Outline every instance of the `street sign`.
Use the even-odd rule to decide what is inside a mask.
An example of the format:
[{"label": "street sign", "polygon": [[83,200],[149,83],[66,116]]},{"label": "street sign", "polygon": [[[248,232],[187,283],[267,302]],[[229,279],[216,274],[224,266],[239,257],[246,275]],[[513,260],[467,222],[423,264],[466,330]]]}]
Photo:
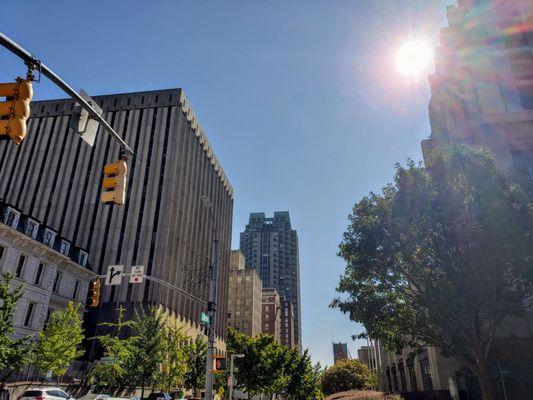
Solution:
[{"label": "street sign", "polygon": [[105,285],[120,285],[122,281],[123,272],[124,268],[124,265],[110,265],[112,266],[108,266],[107,272],[106,274]]},{"label": "street sign", "polygon": [[206,325],[209,325],[210,323],[210,318],[208,314],[204,312],[202,312],[201,315],[201,322]]},{"label": "street sign", "polygon": [[136,283],[140,283],[143,281],[144,271],[144,267],[145,266],[142,265],[138,266],[133,266],[131,267],[130,278],[130,283],[134,284]]},{"label": "street sign", "polygon": [[[98,121],[90,116],[89,112],[78,103],[76,103],[76,106],[73,112],[73,117],[71,120],[71,128],[78,133],[85,142],[92,146],[94,145],[96,135],[99,125]],[[80,96],[100,115],[102,114],[102,110],[96,102],[84,91],[80,89]]]}]

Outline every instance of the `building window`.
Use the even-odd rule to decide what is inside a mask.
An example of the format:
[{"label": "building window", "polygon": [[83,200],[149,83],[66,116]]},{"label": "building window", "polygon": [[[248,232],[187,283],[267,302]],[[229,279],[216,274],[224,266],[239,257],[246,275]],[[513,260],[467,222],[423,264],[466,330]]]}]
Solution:
[{"label": "building window", "polygon": [[0,246],[0,261],[2,261],[5,249],[3,246]]},{"label": "building window", "polygon": [[50,321],[50,320],[52,309],[49,308],[47,311],[47,315],[45,320],[45,324],[43,325],[47,326]]},{"label": "building window", "polygon": [[50,247],[53,247],[55,241],[56,233],[50,229],[48,228],[46,228],[44,233],[43,242],[46,245]]},{"label": "building window", "polygon": [[87,265],[87,260],[88,256],[87,252],[86,252],[82,250],[79,251],[78,260],[79,264],[84,267]]},{"label": "building window", "polygon": [[20,255],[19,258],[15,273],[15,276],[19,278],[21,278],[23,273],[23,269],[25,262],[26,258],[24,255]]},{"label": "building window", "polygon": [[70,243],[67,241],[63,239],[61,240],[60,249],[60,253],[65,255],[67,256],[69,255],[70,247]]},{"label": "building window", "polygon": [[34,309],[35,307],[35,303],[31,303],[31,301],[28,306],[24,322],[24,326],[29,327],[30,327],[32,322]]},{"label": "building window", "polygon": [[77,299],[79,288],[79,280],[76,280],[73,292],[72,298],[75,300]]},{"label": "building window", "polygon": [[38,266],[38,267],[34,283],[37,285],[40,285],[43,271],[44,267],[44,266],[41,262]]},{"label": "building window", "polygon": [[61,274],[60,272],[56,272],[56,275],[54,281],[53,288],[53,292],[57,293],[58,291],[61,278]]},{"label": "building window", "polygon": [[429,367],[429,361],[427,358],[420,361],[420,366],[422,378],[423,388],[425,390],[433,390],[432,380]]},{"label": "building window", "polygon": [[4,223],[9,226],[15,229],[18,227],[18,223],[20,216],[20,212],[17,211],[10,207],[7,207],[4,216]]},{"label": "building window", "polygon": [[25,232],[26,235],[34,239],[38,236],[37,235],[39,224],[33,220],[29,219],[27,219],[27,222]]},{"label": "building window", "polygon": [[410,381],[411,389],[412,392],[416,392],[418,391],[416,377],[414,365],[414,361],[408,365],[409,377]]}]

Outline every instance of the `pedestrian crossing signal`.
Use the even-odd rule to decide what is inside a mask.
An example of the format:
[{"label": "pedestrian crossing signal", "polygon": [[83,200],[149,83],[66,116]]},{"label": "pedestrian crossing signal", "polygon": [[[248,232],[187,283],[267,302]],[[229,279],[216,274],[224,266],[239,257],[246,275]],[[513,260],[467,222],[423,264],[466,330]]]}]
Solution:
[{"label": "pedestrian crossing signal", "polygon": [[213,371],[216,372],[222,372],[226,370],[226,359],[225,357],[217,356],[214,359],[214,366]]}]

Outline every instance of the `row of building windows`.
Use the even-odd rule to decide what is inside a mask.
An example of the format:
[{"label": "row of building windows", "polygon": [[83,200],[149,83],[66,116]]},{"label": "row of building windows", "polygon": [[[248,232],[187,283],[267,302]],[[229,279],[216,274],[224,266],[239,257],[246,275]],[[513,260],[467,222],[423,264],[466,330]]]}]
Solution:
[{"label": "row of building windows", "polygon": [[[21,212],[10,206],[5,206],[3,214],[3,220],[4,224],[23,233],[27,236],[40,241],[47,246],[55,249],[65,256],[70,257],[71,251],[71,243],[62,237],[56,245],[57,232],[47,227],[40,228],[40,224],[36,221],[29,217],[24,218],[21,225]],[[83,266],[87,266],[88,254],[85,250],[77,249],[76,262]]]}]

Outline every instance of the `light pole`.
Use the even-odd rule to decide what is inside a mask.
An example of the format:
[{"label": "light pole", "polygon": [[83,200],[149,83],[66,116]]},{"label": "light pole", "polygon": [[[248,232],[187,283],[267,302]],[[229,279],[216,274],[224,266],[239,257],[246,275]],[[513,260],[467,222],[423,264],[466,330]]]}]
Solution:
[{"label": "light pole", "polygon": [[230,357],[230,373],[229,392],[229,400],[233,400],[233,395],[234,379],[233,375],[234,359],[237,358],[244,358],[245,354],[231,354]]},{"label": "light pole", "polygon": [[206,357],[206,368],[205,391],[205,400],[213,400],[213,365],[215,349],[216,317],[217,280],[218,245],[218,235],[216,229],[215,220],[212,209],[212,206],[207,196],[202,196],[201,199],[204,206],[208,209],[210,218],[212,223],[213,234],[212,255],[210,269],[210,273],[209,300],[207,304],[207,311],[209,318],[209,325],[207,326],[208,334],[208,343]]}]

